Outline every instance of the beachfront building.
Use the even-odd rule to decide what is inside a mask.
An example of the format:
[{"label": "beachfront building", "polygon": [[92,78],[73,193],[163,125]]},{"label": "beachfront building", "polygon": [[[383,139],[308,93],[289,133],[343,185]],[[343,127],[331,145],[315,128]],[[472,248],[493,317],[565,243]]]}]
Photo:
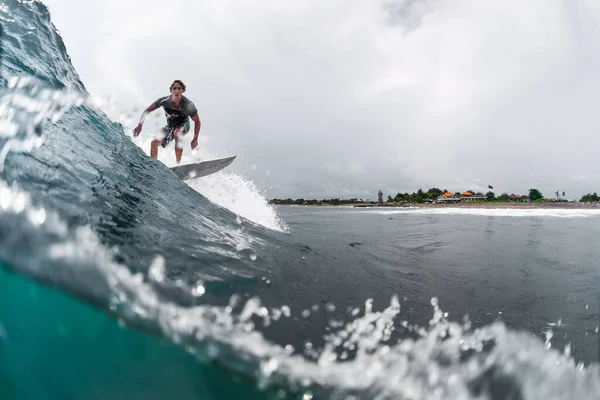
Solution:
[{"label": "beachfront building", "polygon": [[464,192],[460,193],[460,196],[456,196],[448,191],[444,193],[436,199],[436,202],[445,203],[468,202],[483,201],[487,201],[487,197],[481,194],[474,194],[470,192]]},{"label": "beachfront building", "polygon": [[436,201],[438,202],[449,203],[456,202],[460,202],[460,197],[457,197],[453,194],[449,192],[446,192],[439,196]]},{"label": "beachfront building", "polygon": [[461,195],[461,201],[468,202],[483,201],[487,201],[487,197],[483,195],[479,194],[474,194],[470,192],[463,192],[459,195]]},{"label": "beachfront building", "polygon": [[529,202],[529,196],[527,195],[520,195],[512,193],[509,197],[510,202],[511,201],[514,201]]}]

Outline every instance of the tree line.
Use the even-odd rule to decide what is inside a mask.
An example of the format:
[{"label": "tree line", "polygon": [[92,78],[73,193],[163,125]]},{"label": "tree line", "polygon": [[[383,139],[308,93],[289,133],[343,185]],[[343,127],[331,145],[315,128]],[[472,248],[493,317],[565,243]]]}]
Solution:
[{"label": "tree line", "polygon": [[596,192],[595,192],[592,194],[589,193],[585,195],[580,199],[580,202],[596,202],[600,201],[600,197],[598,196]]},{"label": "tree line", "polygon": [[[557,201],[566,202],[565,193],[559,191],[554,192],[556,198],[550,199],[546,199],[540,191],[535,188],[530,188],[527,195],[514,197],[505,192],[497,196],[493,191],[489,191],[484,194],[482,192],[466,191],[473,195],[478,196],[486,196],[486,201],[507,202],[512,201],[523,202],[525,201],[534,202]],[[398,193],[393,197],[389,194],[387,198],[387,203],[422,203],[435,200],[444,193],[448,192],[446,189],[442,190],[438,188],[431,188],[426,191],[420,189],[412,193]],[[326,204],[337,205],[363,203],[368,204],[376,204],[376,201],[364,201],[357,198],[345,199],[335,198],[318,200],[316,199],[293,199],[289,198],[285,199],[278,199],[276,198],[268,201],[272,204],[281,204],[290,205],[294,204],[301,205],[309,205]],[[587,194],[581,197],[580,202],[600,202],[600,198],[595,191],[593,194]],[[460,192],[456,192],[453,196],[462,197]]]}]

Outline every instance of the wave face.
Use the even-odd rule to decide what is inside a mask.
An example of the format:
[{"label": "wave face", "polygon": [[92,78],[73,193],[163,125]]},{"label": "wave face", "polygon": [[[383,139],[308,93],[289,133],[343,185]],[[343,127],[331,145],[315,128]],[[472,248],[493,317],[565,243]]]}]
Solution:
[{"label": "wave face", "polygon": [[397,296],[391,296],[383,310],[375,310],[369,292],[376,290],[367,284],[362,290],[342,283],[350,277],[346,268],[367,262],[337,249],[326,251],[295,242],[294,235],[260,225],[213,202],[199,192],[204,186],[184,184],[163,164],[148,157],[124,132],[121,125],[111,120],[91,102],[44,5],[37,1],[7,0],[0,8],[3,29],[2,84],[0,115],[0,398],[105,398],[109,397],[250,398],[504,399],[593,398],[600,396],[599,367],[576,362],[567,352],[550,350],[539,339],[507,329],[501,322],[471,330],[468,321],[451,322],[433,297],[429,306],[431,319],[421,326],[401,320],[401,305]]}]

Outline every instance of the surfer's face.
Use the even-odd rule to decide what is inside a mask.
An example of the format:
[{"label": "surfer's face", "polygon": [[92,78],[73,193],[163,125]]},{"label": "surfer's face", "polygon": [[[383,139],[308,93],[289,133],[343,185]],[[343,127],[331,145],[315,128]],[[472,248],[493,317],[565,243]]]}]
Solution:
[{"label": "surfer's face", "polygon": [[181,85],[177,83],[176,83],[172,85],[171,90],[171,94],[175,97],[181,97],[182,93],[183,93],[183,89]]}]

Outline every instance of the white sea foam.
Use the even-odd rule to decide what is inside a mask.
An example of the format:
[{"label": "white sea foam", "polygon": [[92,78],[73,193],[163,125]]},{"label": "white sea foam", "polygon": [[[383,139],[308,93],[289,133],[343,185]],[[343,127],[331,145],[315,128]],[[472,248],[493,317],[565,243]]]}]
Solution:
[{"label": "white sea foam", "polygon": [[[250,299],[240,314],[234,315],[229,307],[202,306],[183,308],[161,301],[149,285],[120,266],[113,264],[106,271],[112,278],[116,309],[128,309],[129,318],[154,319],[165,334],[177,343],[188,343],[187,350],[203,359],[216,358],[243,373],[258,374],[260,387],[272,385],[296,388],[310,397],[313,391],[325,390],[330,398],[348,398],[354,394],[359,398],[454,399],[499,398],[490,391],[514,393],[515,398],[538,399],[591,399],[600,396],[600,384],[597,365],[586,367],[573,361],[569,355],[546,347],[541,341],[525,334],[508,331],[500,322],[472,332],[464,325],[447,321],[436,300],[432,299],[433,317],[428,328],[411,327],[419,336],[416,340],[406,339],[394,344],[387,344],[394,325],[394,319],[400,312],[400,304],[395,297],[383,311],[374,311],[370,299],[351,321],[329,334],[323,351],[309,348],[317,360],[298,355],[291,355],[289,349],[272,343],[254,330],[249,318],[254,315],[267,320],[270,315],[280,315],[277,309],[266,309],[257,298]],[[356,358],[346,361],[334,352],[337,347],[356,351]],[[188,344],[191,337],[196,345]]]},{"label": "white sea foam", "polygon": [[450,216],[455,215],[487,216],[504,217],[520,217],[565,218],[588,218],[600,216],[600,209],[587,209],[583,208],[563,209],[552,209],[532,208],[528,209],[518,208],[475,208],[459,207],[449,208],[408,207],[406,208],[373,208],[361,210],[352,209],[352,212],[360,212],[381,215],[446,215]]}]

